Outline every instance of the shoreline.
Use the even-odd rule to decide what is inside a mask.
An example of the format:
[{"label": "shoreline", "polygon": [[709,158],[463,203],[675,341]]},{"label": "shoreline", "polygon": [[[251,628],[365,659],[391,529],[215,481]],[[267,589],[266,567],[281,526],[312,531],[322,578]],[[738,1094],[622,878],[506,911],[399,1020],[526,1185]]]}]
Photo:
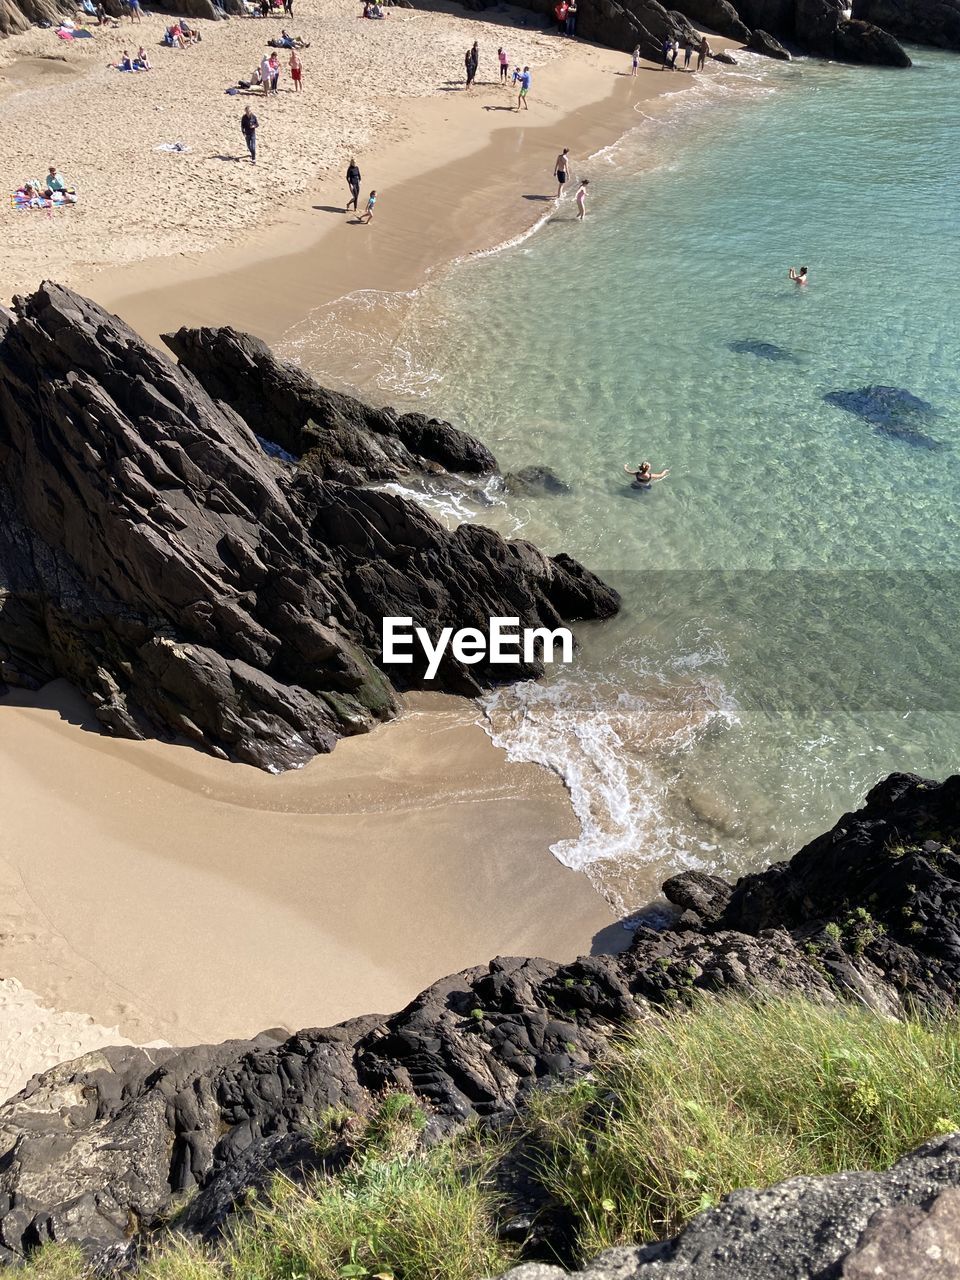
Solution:
[{"label": "shoreline", "polygon": [[[168,1041],[179,1044],[249,1035],[278,1024],[293,1028],[401,1006],[439,976],[508,952],[565,960],[592,949],[618,950],[629,940],[588,878],[559,864],[548,847],[579,830],[563,781],[538,765],[509,764],[481,726],[473,704],[436,694],[408,698],[406,714],[370,735],[346,740],[302,771],[274,778],[166,743],[130,743],[90,733],[85,703],[57,681],[35,697],[2,699],[5,810],[19,837],[0,870],[10,889],[0,948],[0,974],[17,979],[50,1012],[69,1009],[67,1039],[44,1048],[43,1066],[73,1056],[77,1044]],[[363,170],[380,163],[378,188],[386,192],[375,228],[353,228],[330,212],[343,197],[341,178],[326,179],[236,242],[202,255],[154,258],[104,271],[67,273],[67,282],[119,314],[150,341],[183,324],[231,324],[275,343],[316,309],[364,289],[393,293],[416,288],[437,269],[526,233],[553,206],[552,162],[563,145],[572,148],[574,179],[588,155],[625,136],[635,104],[654,110],[693,78],[644,66],[636,81],[622,71],[629,57],[580,42],[538,72],[530,120],[496,110],[508,93],[496,86],[402,103],[411,141],[360,157]],[[17,1024],[0,1043],[0,1096],[19,1079],[1,1068]],[[440,142],[423,145],[442,122]]]}]

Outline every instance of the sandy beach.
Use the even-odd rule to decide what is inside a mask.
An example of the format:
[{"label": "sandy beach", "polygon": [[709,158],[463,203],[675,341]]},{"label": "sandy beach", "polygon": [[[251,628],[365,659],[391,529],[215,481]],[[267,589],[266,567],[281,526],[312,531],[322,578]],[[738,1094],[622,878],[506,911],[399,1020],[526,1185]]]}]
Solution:
[{"label": "sandy beach", "polygon": [[[14,976],[50,1009],[84,1011],[62,1022],[39,1017],[36,1041],[47,1063],[118,1038],[183,1044],[218,1040],[278,1026],[325,1025],[366,1011],[392,1012],[439,976],[507,952],[567,959],[596,947],[608,951],[627,938],[587,880],[554,861],[547,846],[577,829],[561,784],[534,765],[508,765],[479,728],[473,704],[436,694],[413,697],[406,717],[366,736],[342,741],[333,755],[279,777],[205,756],[187,747],[109,740],[92,728],[84,701],[59,681],[38,697],[10,696],[0,706],[0,807],[5,815],[0,860],[0,974]],[[0,987],[0,1098],[22,1079],[37,1050],[21,1058],[25,1019],[7,1017],[12,1004]]]},{"label": "sandy beach", "polygon": [[[279,779],[165,744],[112,741],[91,729],[83,699],[57,683],[36,696],[12,695],[0,702],[0,802],[5,816],[0,856],[0,1097],[21,1086],[32,1071],[106,1043],[216,1040],[278,1026],[321,1025],[364,1012],[394,1010],[441,975],[505,952],[562,958],[621,945],[626,937],[588,881],[555,861],[548,845],[577,830],[562,783],[537,766],[509,764],[483,733],[472,705],[438,695],[411,699],[406,717]],[[360,21],[354,0],[300,0],[289,30],[310,40],[300,98],[285,73],[277,99],[250,98],[261,120],[261,164],[245,163],[238,121],[246,99],[222,91],[251,71],[280,19],[202,23],[203,43],[182,51],[157,47],[166,20],[157,15],[64,47],[50,31],[33,31],[0,43],[0,97],[11,137],[0,166],[8,190],[55,162],[82,193],[77,208],[55,214],[6,212],[17,233],[0,241],[0,286],[6,298],[50,276],[83,290],[118,312],[150,339],[179,324],[234,324],[277,342],[316,307],[358,290],[414,289],[435,266],[522,233],[551,207],[553,161],[561,146],[570,146],[576,178],[592,151],[612,141],[660,96],[695,80],[646,66],[631,80],[627,56],[518,25],[532,16],[506,9],[480,19],[444,4],[428,11],[392,9],[383,23]],[[351,153],[382,196],[375,227],[357,227],[344,213],[343,169]],[[536,72],[530,112],[517,116],[511,91],[494,82],[497,47]],[[105,65],[143,42],[155,70],[131,76]],[[462,89],[463,52],[475,38],[481,43],[480,84],[469,96]],[[191,148],[181,155],[155,151],[160,142],[181,140]]]}]

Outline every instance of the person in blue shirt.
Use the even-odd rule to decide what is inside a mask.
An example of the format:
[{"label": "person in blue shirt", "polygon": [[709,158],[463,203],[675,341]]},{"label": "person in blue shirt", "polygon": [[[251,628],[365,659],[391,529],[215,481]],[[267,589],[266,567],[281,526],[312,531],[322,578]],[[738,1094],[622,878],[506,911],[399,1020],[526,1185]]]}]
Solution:
[{"label": "person in blue shirt", "polygon": [[528,66],[524,66],[523,70],[519,78],[519,83],[520,87],[518,95],[518,102],[516,110],[519,112],[521,106],[528,111],[527,97],[531,82],[531,74]]}]

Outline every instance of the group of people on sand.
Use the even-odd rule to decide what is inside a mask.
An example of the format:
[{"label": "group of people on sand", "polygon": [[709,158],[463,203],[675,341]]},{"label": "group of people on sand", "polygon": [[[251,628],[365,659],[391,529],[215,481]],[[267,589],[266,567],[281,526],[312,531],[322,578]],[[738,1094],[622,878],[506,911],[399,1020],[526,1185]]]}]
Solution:
[{"label": "group of people on sand", "polygon": [[167,47],[184,48],[201,42],[202,38],[200,31],[190,26],[185,19],[181,18],[166,29],[161,43]]},{"label": "group of people on sand", "polygon": [[352,197],[346,206],[344,212],[349,212],[352,206],[353,211],[358,215],[356,221],[360,223],[369,224],[373,220],[377,198],[377,193],[375,189],[370,191],[364,213],[359,215],[358,203],[362,179],[360,170],[354,157],[351,157],[346,173],[346,182]]},{"label": "group of people on sand", "polygon": [[138,49],[137,54],[132,58],[128,50],[123,50],[120,60],[109,65],[120,71],[129,72],[147,71],[152,69],[152,65],[144,47],[141,45]]},{"label": "group of people on sand", "polygon": [[557,34],[570,37],[575,37],[577,13],[577,7],[576,0],[559,0],[554,9],[554,16],[557,23]]},{"label": "group of people on sand", "polygon": [[[695,44],[692,36],[687,36],[683,46],[683,69],[689,71],[694,52],[697,52],[697,72],[702,71],[707,57],[712,53],[706,36],[701,37],[699,44]],[[661,70],[675,70],[681,46],[678,40],[669,36],[664,39],[662,46],[662,63]],[[637,74],[640,58],[639,45],[633,52],[633,76]]]},{"label": "group of people on sand", "polygon": [[[526,65],[522,67],[515,65],[512,76],[512,87],[518,92],[516,111],[529,109],[527,101],[532,81],[530,67]],[[466,88],[469,92],[475,83],[479,64],[479,50],[478,43],[476,40],[464,56],[466,76]],[[507,52],[501,45],[497,51],[499,70],[499,84],[510,86],[510,60]]]},{"label": "group of people on sand", "polygon": [[76,193],[59,172],[55,164],[51,164],[48,169],[48,173],[44,181],[26,181],[15,191],[15,198],[20,205],[46,206],[54,201],[65,204],[75,204],[77,199]]},{"label": "group of people on sand", "polygon": [[361,17],[369,19],[382,19],[389,16],[378,2],[378,0],[365,0]]},{"label": "group of people on sand", "polygon": [[[268,55],[264,54],[258,67],[252,76],[248,87],[253,88],[258,86],[262,87],[264,96],[271,94],[275,95],[279,93],[279,81],[281,73],[281,67],[278,54],[274,52]],[[291,48],[289,62],[290,77],[296,93],[302,92],[303,63],[296,48]]]}]

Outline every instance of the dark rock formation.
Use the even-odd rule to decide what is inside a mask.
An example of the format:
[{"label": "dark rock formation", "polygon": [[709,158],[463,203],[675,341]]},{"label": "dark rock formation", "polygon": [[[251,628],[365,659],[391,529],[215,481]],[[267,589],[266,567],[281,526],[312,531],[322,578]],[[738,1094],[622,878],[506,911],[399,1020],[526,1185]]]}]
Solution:
[{"label": "dark rock formation", "polygon": [[[746,46],[750,51],[779,60],[790,61],[791,55],[776,38],[760,28],[756,28],[751,33]],[[780,359],[790,357],[768,355],[756,349],[753,354],[763,355],[763,358]],[[771,346],[771,344],[756,343],[755,348]]]},{"label": "dark rock formation", "polygon": [[[218,755],[276,770],[293,766],[396,713],[398,703],[388,675],[407,688],[423,683],[425,662],[380,669],[382,617],[409,616],[435,636],[440,626],[488,628],[490,616],[519,617],[521,626],[557,625],[563,618],[608,616],[617,609],[617,596],[568,557],[548,558],[527,542],[507,542],[487,529],[464,525],[451,534],[413,501],[355,487],[358,480],[425,466],[493,466],[488,451],[444,423],[372,410],[324,391],[304,375],[273,360],[260,344],[223,330],[216,338],[223,352],[235,355],[236,396],[256,406],[260,377],[290,444],[310,444],[305,468],[274,462],[233,408],[212,399],[192,374],[168,361],[114,317],[68,291],[49,283],[0,319],[0,681],[30,689],[61,676],[80,687],[106,730],[122,737],[181,736]],[[512,667],[461,664],[448,652],[431,687],[471,694],[490,683],[542,673],[540,662]],[[215,339],[180,334],[177,341],[195,355]]]},{"label": "dark rock formation", "polygon": [[349,396],[325,389],[295,365],[277,359],[262,341],[229,328],[189,330],[184,328],[163,338],[183,366],[196,376],[210,396],[229,405],[259,434],[277,443],[321,478],[349,484],[396,479],[412,471],[450,471],[481,475],[496,470],[496,459],[482,444],[448,424],[416,413],[398,415],[393,409],[376,409]]},{"label": "dark rock formation", "polygon": [[[149,1227],[184,1191],[198,1191],[178,1223],[184,1230],[209,1235],[217,1230],[243,1191],[276,1168],[293,1169],[308,1156],[305,1134],[328,1105],[364,1112],[378,1092],[391,1087],[414,1093],[430,1105],[432,1133],[446,1132],[471,1116],[503,1117],[533,1086],[586,1069],[619,1025],[648,1018],[697,992],[798,992],[823,1001],[851,996],[889,1014],[919,1002],[935,1007],[955,1006],[960,988],[960,774],[940,784],[894,774],[870,793],[865,805],[786,862],[730,886],[696,871],[671,878],[663,890],[684,913],[666,929],[639,928],[627,953],[560,963],[502,958],[436,983],[394,1017],[369,1016],[326,1030],[304,1030],[280,1043],[273,1037],[190,1050],[109,1049],[44,1073],[0,1109],[0,1258],[17,1256],[43,1239],[77,1239],[95,1254],[124,1242],[131,1220]],[[653,1256],[678,1265],[723,1229],[733,1257],[754,1267],[774,1221],[784,1224],[778,1239],[784,1258],[801,1257],[822,1205],[803,1180],[774,1192],[739,1192]],[[840,1204],[859,1203],[823,1233],[821,1257],[828,1260],[854,1249],[877,1208],[902,1201],[872,1193],[871,1175],[828,1181]],[[938,1184],[960,1183],[956,1144],[935,1158],[917,1156],[916,1168]],[[664,1277],[721,1277],[735,1274],[721,1270],[664,1271]],[[808,1276],[807,1271],[777,1270],[777,1276]]]},{"label": "dark rock formation", "polygon": [[907,68],[912,66],[912,61],[895,37],[871,23],[853,20],[840,23],[836,33],[834,43],[834,56],[845,61],[871,65]]},{"label": "dark rock formation", "polygon": [[945,447],[943,443],[927,434],[922,428],[939,416],[932,405],[902,388],[874,385],[852,390],[831,391],[823,396],[825,401],[870,423],[880,434],[912,446],[936,451]]},{"label": "dark rock formation", "polygon": [[730,0],[683,0],[682,9],[683,14],[696,24],[704,26],[722,36],[744,43],[749,39],[750,32]]},{"label": "dark rock formation", "polygon": [[887,1171],[844,1173],[822,1178],[800,1177],[765,1190],[739,1190],[696,1218],[674,1240],[605,1252],[584,1270],[572,1274],[555,1267],[532,1264],[510,1270],[501,1280],[828,1280],[953,1280],[960,1272],[960,1134],[928,1142]]},{"label": "dark rock formation", "polygon": [[572,488],[549,468],[542,465],[531,465],[503,476],[504,488],[509,492],[519,494],[538,494],[561,495],[570,493]]},{"label": "dark rock formation", "polygon": [[[0,36],[15,34],[27,29],[32,25],[56,26],[65,18],[76,20],[78,6],[69,0],[0,0]],[[222,0],[222,4],[216,6],[212,0],[160,0],[153,8],[191,18],[220,20],[230,13],[241,13],[242,7],[239,0]],[[119,18],[126,10],[121,0],[103,0],[108,14]]]},{"label": "dark rock formation", "polygon": [[908,41],[949,49],[960,50],[960,0],[854,0],[853,7],[854,18],[872,23],[895,36]]}]

